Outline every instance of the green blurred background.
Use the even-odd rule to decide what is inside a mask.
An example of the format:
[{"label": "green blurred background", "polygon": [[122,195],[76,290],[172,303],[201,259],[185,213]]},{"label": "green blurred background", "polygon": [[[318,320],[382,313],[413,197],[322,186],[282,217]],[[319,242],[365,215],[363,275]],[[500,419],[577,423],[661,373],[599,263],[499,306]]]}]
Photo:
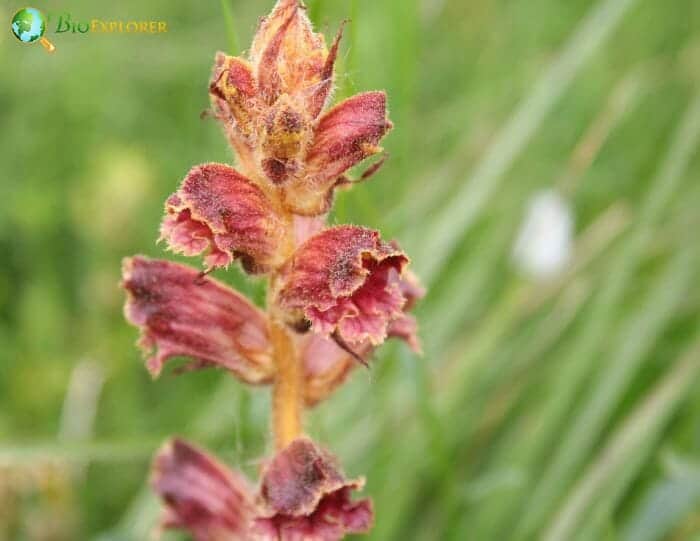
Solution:
[{"label": "green blurred background", "polygon": [[[384,346],[369,372],[360,370],[340,392],[310,415],[308,431],[341,456],[349,475],[365,474],[378,513],[372,540],[621,540],[700,539],[700,242],[700,3],[696,0],[308,0],[309,12],[319,28],[334,33],[342,19],[352,19],[343,48],[338,98],[363,89],[387,89],[396,129],[385,142],[392,157],[377,178],[340,197],[333,221],[367,224],[401,240],[430,291],[418,310],[426,354],[420,359],[398,344]],[[68,11],[74,19],[166,20],[167,35],[46,34],[58,47],[54,56],[16,41],[9,31],[0,31],[0,107],[2,180],[0,186],[0,540],[147,540],[159,509],[144,484],[152,451],[171,433],[193,438],[252,474],[258,457],[268,451],[268,391],[246,389],[221,372],[209,371],[151,381],[134,346],[137,332],[123,321],[118,283],[121,257],[136,253],[165,256],[155,243],[163,202],[193,164],[233,159],[216,122],[199,117],[208,106],[207,83],[215,51],[239,52],[250,40],[258,16],[269,11],[272,1],[190,2],[127,0],[115,4],[68,0],[34,5],[54,16]],[[553,189],[575,217],[572,258],[558,274],[545,276],[519,271],[511,251],[533,195]],[[262,284],[234,272],[216,274],[260,301]],[[5,23],[24,2],[3,0],[0,15]]]}]

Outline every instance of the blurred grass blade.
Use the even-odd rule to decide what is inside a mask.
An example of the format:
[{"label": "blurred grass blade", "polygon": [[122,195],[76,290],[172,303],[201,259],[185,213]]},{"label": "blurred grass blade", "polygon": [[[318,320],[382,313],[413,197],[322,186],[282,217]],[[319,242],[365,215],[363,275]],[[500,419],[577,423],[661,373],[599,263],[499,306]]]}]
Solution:
[{"label": "blurred grass blade", "polygon": [[[591,313],[559,374],[556,393],[552,394],[545,408],[536,448],[536,455],[540,456],[559,436],[558,432],[563,418],[569,410],[580,386],[594,365],[594,360],[604,338],[614,322],[619,309],[619,304],[645,247],[653,236],[655,225],[681,183],[683,174],[696,149],[700,135],[700,95],[691,103],[671,143],[670,148],[647,195],[636,224],[614,261],[592,309]],[[532,536],[552,509],[557,494],[548,487],[548,481],[543,481],[527,499],[527,511],[517,529],[516,539],[524,539]]]},{"label": "blurred grass blade", "polygon": [[[589,372],[604,336],[615,320],[619,304],[644,248],[653,236],[654,227],[682,181],[682,176],[697,147],[700,136],[700,97],[696,97],[685,115],[641,209],[639,218],[625,244],[617,254],[586,324],[569,354],[566,365],[559,374],[559,383],[551,397],[541,424],[536,452],[538,457],[558,436],[558,430],[563,418],[569,410],[581,383]],[[551,509],[554,497],[545,484],[540,484],[533,495],[527,495],[527,512],[519,525],[517,539],[528,538],[533,534]]]},{"label": "blurred grass blade", "polygon": [[35,443],[24,445],[19,444],[9,445],[0,445],[0,468],[57,461],[80,462],[126,462],[136,460],[148,460],[152,453],[161,440],[146,440],[140,439],[136,441],[97,441],[75,442],[50,442],[39,444]]},{"label": "blurred grass blade", "polygon": [[561,53],[552,63],[535,84],[531,92],[518,108],[499,134],[474,172],[448,204],[426,228],[421,242],[415,243],[415,258],[420,275],[429,284],[435,280],[462,237],[483,211],[490,198],[497,190],[505,174],[569,86],[586,61],[599,49],[623,17],[637,0],[601,0],[586,16],[576,29]]},{"label": "blurred grass blade", "polygon": [[[459,344],[462,348],[462,353],[452,366],[441,370],[441,375],[448,374],[446,384],[436,400],[447,405],[445,411],[454,410],[458,401],[469,395],[468,386],[473,386],[472,373],[475,368],[470,360],[478,358],[490,363],[494,349],[500,345],[506,335],[516,329],[531,317],[535,311],[567,288],[575,284],[575,279],[579,276],[603,254],[625,229],[629,222],[628,212],[622,206],[613,206],[604,212],[581,234],[576,243],[575,258],[566,273],[556,280],[545,284],[530,284],[506,293],[500,304],[490,310],[490,314],[485,318],[473,332],[468,334]],[[452,315],[468,299],[462,291],[470,285],[470,291],[483,284],[463,281],[458,290],[451,296],[455,305],[449,310],[430,312],[428,320],[438,320],[448,328],[438,331],[438,336],[447,336],[446,331],[455,331],[456,323],[450,326],[451,320],[456,320],[456,316]],[[479,258],[481,265],[466,267],[488,271],[490,261]],[[496,332],[492,332],[489,324],[492,320]],[[431,339],[426,342],[429,346],[435,340]],[[464,319],[464,308],[460,312]]]},{"label": "blurred grass blade", "polygon": [[[595,262],[629,222],[629,215],[622,206],[614,205],[602,214],[581,236],[576,258],[567,274],[558,281],[545,287],[514,287],[504,294],[500,304],[490,310],[488,315],[476,328],[457,342],[454,363],[445,363],[433,372],[434,383],[430,386],[436,406],[443,418],[449,418],[459,412],[461,431],[451,431],[445,427],[451,451],[469,447],[475,431],[481,428],[477,414],[483,408],[474,399],[474,392],[484,393],[496,373],[505,374],[508,367],[519,374],[517,381],[527,380],[523,372],[557,342],[578,313],[588,294],[588,287],[576,280],[587,267]],[[413,507],[408,504],[420,497],[418,476],[431,473],[441,480],[441,487],[436,492],[441,510],[449,512],[461,502],[454,500],[453,460],[443,460],[438,472],[430,472],[429,462],[421,458],[424,454],[419,433],[414,439],[402,432],[402,440],[411,453],[404,452],[415,475],[402,480],[403,490],[411,495],[400,499],[393,495],[396,489],[390,488],[379,494],[378,500],[391,499],[391,507],[382,509],[382,513],[391,514],[391,521],[385,517],[378,529],[378,538],[400,538],[404,521],[408,519]],[[550,314],[528,335],[529,339],[520,353],[517,366],[513,365],[513,338],[502,339],[518,329],[524,318],[562,290],[564,294],[552,309]],[[442,321],[442,304],[429,306],[424,321]],[[480,265],[466,266],[479,276],[495,265],[484,257],[479,257]],[[487,281],[483,279],[461,281],[460,288],[473,291],[477,282],[482,288]],[[504,253],[497,242],[482,242],[494,256]],[[492,229],[497,238],[503,224],[499,221],[499,226]],[[507,395],[511,403],[517,399],[517,389],[515,396]],[[394,458],[392,469],[401,470]],[[413,412],[407,411],[406,418],[413,419]],[[504,401],[502,396],[493,399]]]},{"label": "blurred grass blade", "polygon": [[531,502],[534,509],[544,508],[558,500],[598,440],[604,427],[623,398],[632,379],[638,372],[641,365],[690,289],[697,274],[697,247],[691,244],[686,249],[677,253],[665,272],[658,277],[646,301],[634,315],[628,317],[605,366],[597,377],[590,393],[578,415],[574,415],[568,430],[557,447],[543,478],[540,482]]},{"label": "blurred grass blade", "polygon": [[640,66],[633,67],[617,83],[609,95],[605,105],[592,121],[574,149],[563,173],[557,182],[560,192],[570,197],[574,195],[584,174],[589,168],[612,132],[630,112],[637,107],[649,89],[651,77],[649,64],[645,63]]},{"label": "blurred grass blade", "polygon": [[221,0],[221,9],[223,16],[229,48],[231,54],[238,54],[239,50],[237,34],[235,27],[235,22],[233,14],[233,9],[230,3],[232,0]]},{"label": "blurred grass blade", "polygon": [[320,26],[322,22],[323,11],[324,5],[324,0],[314,0],[307,2],[308,14],[310,19],[316,27]]},{"label": "blurred grass blade", "polygon": [[670,479],[654,485],[647,494],[620,536],[621,541],[660,541],[668,536],[680,520],[700,507],[700,477],[694,477]]},{"label": "blurred grass blade", "polygon": [[582,478],[571,494],[563,503],[562,508],[547,531],[544,540],[549,541],[571,539],[585,512],[599,495],[607,494],[609,488],[614,495],[619,494],[619,488],[627,486],[632,475],[638,471],[640,463],[644,460],[649,447],[657,438],[672,414],[696,381],[700,370],[700,340],[696,339],[671,370],[611,436],[608,443]]}]

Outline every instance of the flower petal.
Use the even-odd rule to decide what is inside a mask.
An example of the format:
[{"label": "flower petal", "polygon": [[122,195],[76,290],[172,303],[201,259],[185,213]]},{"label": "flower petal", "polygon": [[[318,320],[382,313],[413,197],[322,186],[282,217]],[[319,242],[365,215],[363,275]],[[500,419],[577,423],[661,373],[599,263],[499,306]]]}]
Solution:
[{"label": "flower petal", "polygon": [[172,250],[185,255],[195,255],[210,247],[211,251],[204,260],[210,268],[229,265],[234,259],[240,259],[245,269],[250,273],[266,272],[270,268],[282,263],[278,248],[284,237],[284,227],[262,190],[232,168],[222,164],[207,164],[193,168],[184,180],[180,189],[166,201],[167,214],[161,226],[161,239],[165,239]]},{"label": "flower petal", "polygon": [[370,500],[351,501],[352,491],[361,489],[365,483],[363,479],[347,480],[338,468],[335,458],[306,438],[300,438],[276,455],[264,472],[261,487],[262,518],[256,520],[256,530],[273,538],[274,534],[281,540],[306,539],[324,541],[334,541],[343,538],[346,533],[366,533],[371,527],[374,518]]},{"label": "flower petal", "polygon": [[[418,301],[424,297],[426,293],[425,289],[421,284],[417,276],[411,270],[407,270],[400,276],[396,276],[395,278],[399,283],[399,287],[403,295],[406,299],[406,304],[404,308],[407,311],[412,310]],[[396,243],[393,244],[395,248],[400,249]]]},{"label": "flower petal", "polygon": [[323,115],[316,130],[314,142],[308,154],[309,169],[316,173],[318,181],[334,180],[351,167],[368,157],[381,151],[377,146],[384,135],[393,127],[387,117],[386,104],[386,94],[382,92],[366,92],[352,97],[342,102]]},{"label": "flower petal", "polygon": [[295,244],[298,245],[302,244],[311,237],[320,232],[325,226],[325,217],[307,217],[296,215],[293,220],[294,233],[295,237]]},{"label": "flower petal", "polygon": [[409,260],[404,253],[390,244],[382,242],[376,231],[354,226],[340,226],[328,229],[313,237],[300,247],[285,267],[279,293],[279,304],[290,312],[290,318],[306,317],[312,324],[314,331],[326,335],[339,334],[343,341],[349,344],[362,344],[367,340],[374,345],[380,344],[386,337],[389,323],[400,316],[406,301],[394,276],[401,274]]},{"label": "flower petal", "polygon": [[[316,333],[308,333],[299,336],[298,341],[305,373],[305,401],[308,407],[312,407],[326,399],[342,384],[346,381],[354,369],[361,364],[366,364],[375,348],[368,342],[353,344],[351,353],[335,340]],[[405,300],[403,311],[397,318],[390,322],[387,331],[387,337],[403,339],[416,353],[421,354],[421,346],[417,334],[417,323],[414,317],[406,313],[425,295],[425,291],[414,274],[408,269],[400,276],[393,268],[390,272],[390,282],[397,284]],[[391,243],[394,248],[399,249],[398,245]]]},{"label": "flower petal", "polygon": [[369,157],[382,151],[378,144],[385,134],[393,127],[387,117],[386,106],[386,96],[384,92],[369,92],[354,96],[342,102],[321,116],[310,147],[307,153],[305,175],[301,176],[287,186],[285,192],[285,205],[295,213],[306,215],[322,214],[328,211],[332,203],[333,191],[336,186],[345,184],[347,180],[341,177],[345,171]]},{"label": "flower petal", "polygon": [[162,523],[163,528],[187,529],[197,541],[223,541],[229,539],[249,539],[250,528],[256,513],[251,484],[241,475],[232,471],[205,452],[178,438],[166,444],[157,454],[154,461],[151,482],[153,489],[165,502],[166,510]]},{"label": "flower petal", "polygon": [[422,348],[417,333],[418,327],[416,319],[413,316],[404,314],[390,323],[388,330],[388,337],[403,339],[415,353],[420,354],[422,353]]},{"label": "flower petal", "polygon": [[[420,341],[417,334],[418,326],[416,318],[406,313],[413,309],[416,303],[425,296],[425,290],[414,273],[407,269],[401,276],[394,272],[389,281],[397,284],[399,289],[405,300],[405,304],[403,308],[403,314],[390,323],[388,330],[388,336],[398,338],[404,340],[415,353],[422,354],[422,349]],[[392,244],[398,249],[397,243]]]},{"label": "flower petal", "polygon": [[[305,402],[307,406],[311,407],[326,399],[334,390],[344,383],[352,371],[358,364],[357,357],[340,347],[334,340],[315,333],[308,333],[300,338],[301,345],[300,349],[304,367],[305,387]],[[355,355],[365,358],[369,356],[373,348],[367,344],[356,348]]]},{"label": "flower petal", "polygon": [[216,365],[231,371],[243,381],[256,384],[271,381],[274,371],[267,331],[267,321],[265,315],[237,292],[210,278],[201,279],[200,274],[194,269],[166,261],[136,257],[124,260],[122,286],[127,292],[125,314],[128,321],[141,329],[141,344],[147,353],[156,350],[147,362],[148,369],[155,376],[159,375],[166,360],[176,356],[187,356],[196,360],[198,366]]}]

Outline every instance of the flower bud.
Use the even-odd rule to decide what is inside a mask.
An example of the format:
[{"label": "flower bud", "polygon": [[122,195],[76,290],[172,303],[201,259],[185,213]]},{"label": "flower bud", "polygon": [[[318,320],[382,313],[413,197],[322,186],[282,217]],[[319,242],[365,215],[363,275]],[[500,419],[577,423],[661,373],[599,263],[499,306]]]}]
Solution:
[{"label": "flower bud", "polygon": [[314,33],[304,7],[298,0],[280,0],[270,15],[261,20],[248,60],[218,54],[210,86],[213,105],[239,158],[243,171],[255,182],[272,185],[279,195],[286,210],[297,215],[315,216],[327,213],[332,203],[334,189],[340,185],[348,185],[348,179],[342,176],[347,170],[369,157],[380,152],[379,142],[392,126],[387,117],[385,93],[369,92],[352,97],[323,114],[333,88],[335,66],[342,32],[342,27],[329,50],[322,35]]},{"label": "flower bud", "polygon": [[313,215],[325,213],[330,209],[334,188],[346,180],[342,176],[347,170],[373,155],[380,153],[383,149],[377,145],[384,136],[393,126],[387,117],[385,92],[368,92],[351,97],[330,110],[320,118],[314,133],[314,137],[306,156],[304,174],[297,177],[293,183],[285,187],[285,205],[294,212],[303,215]]}]

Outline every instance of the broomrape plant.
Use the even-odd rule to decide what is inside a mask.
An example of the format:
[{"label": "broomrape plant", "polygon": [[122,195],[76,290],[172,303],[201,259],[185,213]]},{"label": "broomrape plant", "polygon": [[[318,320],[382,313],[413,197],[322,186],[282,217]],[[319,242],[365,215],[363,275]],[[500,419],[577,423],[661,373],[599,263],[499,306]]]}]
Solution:
[{"label": "broomrape plant", "polygon": [[[248,540],[336,540],[348,533],[366,533],[374,522],[371,500],[352,500],[352,491],[362,489],[364,479],[347,480],[334,457],[303,434],[303,410],[325,401],[359,363],[367,364],[375,349],[389,337],[399,337],[419,352],[415,319],[408,313],[424,292],[408,269],[409,259],[396,242],[383,242],[378,232],[354,225],[326,226],[336,189],[345,188],[374,174],[385,160],[383,156],[356,180],[349,177],[346,171],[373,155],[381,155],[380,141],[390,129],[384,92],[363,92],[327,110],[334,84],[334,68],[343,28],[328,49],[323,36],[314,32],[300,0],[279,0],[269,16],[262,18],[247,59],[217,53],[209,90],[212,108],[238,158],[237,170],[225,164],[205,164],[192,168],[177,191],[167,199],[160,237],[172,251],[188,256],[204,255],[204,272],[166,261],[138,256],[124,260],[122,284],[127,293],[126,318],[141,330],[140,346],[147,352],[147,369],[156,377],[171,357],[191,357],[190,368],[220,367],[247,384],[273,386],[273,431],[276,454],[263,465],[258,488],[202,450],[178,438],[166,443],[153,460],[152,487],[164,502],[163,528],[187,529],[197,541]],[[216,268],[228,268],[237,259],[247,273],[268,279],[267,311],[263,312],[236,291],[206,275]]]}]

